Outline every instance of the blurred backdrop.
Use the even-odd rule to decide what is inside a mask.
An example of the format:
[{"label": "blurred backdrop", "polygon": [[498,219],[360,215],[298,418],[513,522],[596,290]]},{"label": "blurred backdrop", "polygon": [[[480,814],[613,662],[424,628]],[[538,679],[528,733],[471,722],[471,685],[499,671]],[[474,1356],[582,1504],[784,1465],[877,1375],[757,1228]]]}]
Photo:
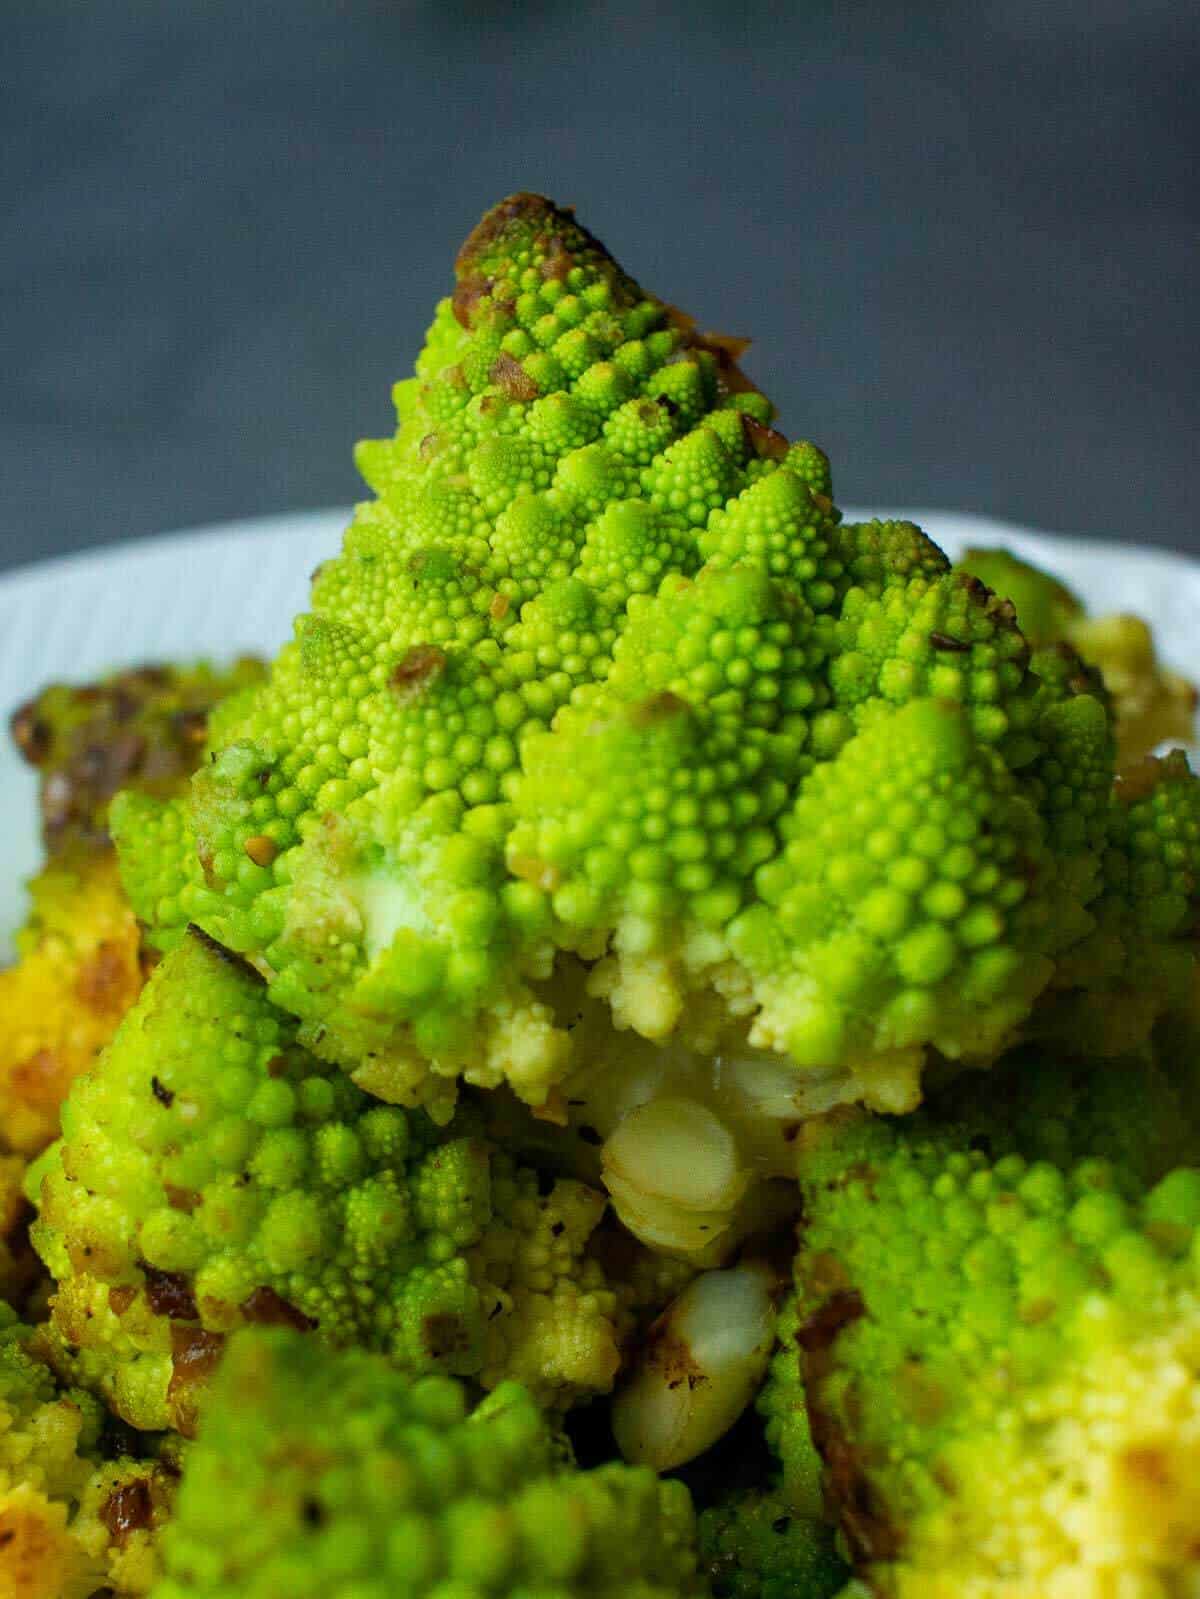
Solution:
[{"label": "blurred backdrop", "polygon": [[346,502],[358,496],[351,441],[390,430],[389,385],[406,371],[462,236],[489,203],[520,186],[568,201],[640,279],[718,330],[754,337],[748,368],[779,404],[784,428],[830,450],[842,503],[962,507],[1057,529],[1200,549],[1198,494],[1200,6],[1146,0],[974,0],[970,4],[878,3],[607,5],[536,3],[225,4],[222,0],[9,4],[0,49],[0,565],[223,517]]}]

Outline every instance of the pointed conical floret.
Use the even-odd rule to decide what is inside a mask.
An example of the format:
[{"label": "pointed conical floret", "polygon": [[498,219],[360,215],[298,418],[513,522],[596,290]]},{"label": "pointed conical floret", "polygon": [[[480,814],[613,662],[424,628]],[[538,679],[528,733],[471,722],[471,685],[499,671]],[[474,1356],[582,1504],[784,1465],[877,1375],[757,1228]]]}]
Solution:
[{"label": "pointed conical floret", "polygon": [[813,614],[789,585],[774,582],[761,566],[746,564],[722,570],[706,567],[695,581],[669,579],[654,598],[632,600],[606,685],[606,694],[628,701],[663,692],[749,725],[787,733],[798,755],[809,742],[809,720],[829,702],[823,675],[828,638],[814,626]]},{"label": "pointed conical floret", "polygon": [[530,741],[524,772],[516,791],[517,822],[509,838],[509,870],[544,894],[554,914],[558,943],[595,955],[614,945],[620,978],[612,1001],[622,1021],[651,1037],[664,1037],[678,1024],[687,983],[702,976],[722,955],[721,931],[749,894],[753,871],[775,848],[773,823],[789,792],[769,737],[732,722],[703,717],[673,694],[664,693],[631,705],[572,711],[554,732]]},{"label": "pointed conical floret", "polygon": [[[826,1096],[908,1102],[928,1048],[979,1059],[1009,1043],[1054,970],[1054,993],[1121,989],[1118,954],[1133,943],[1118,862],[1127,846],[1109,833],[1111,744],[1103,694],[1055,653],[1034,664],[1008,606],[949,569],[944,554],[911,522],[842,523],[824,453],[777,431],[771,406],[736,367],[744,342],[698,332],[688,317],[642,291],[568,211],[522,193],[490,211],[459,252],[456,290],[438,308],[412,378],[396,386],[397,432],[359,447],[359,464],[379,499],[357,510],[342,551],[318,571],[311,609],[260,691],[216,716],[209,756],[185,806],[155,812],[148,801],[113,809],[135,906],[165,948],[189,920],[251,960],[314,1048],[380,1094],[448,1114],[457,1082],[508,1083],[532,1105],[558,1115],[572,1049],[562,950],[596,963],[586,982],[617,1019],[662,1037],[704,1015],[690,1043],[732,1030],[783,1055]],[[1187,966],[1182,937],[1153,942]]]},{"label": "pointed conical floret", "polygon": [[878,701],[898,705],[929,696],[967,706],[975,735],[993,744],[1027,731],[1033,719],[1032,697],[1036,686],[1028,674],[1029,649],[1017,626],[1011,605],[995,599],[981,584],[958,573],[932,580],[919,574],[904,584],[889,583],[877,595],[858,585],[847,594],[835,632],[836,652],[829,675],[835,703],[869,714]]},{"label": "pointed conical floret", "polygon": [[816,766],[782,823],[783,847],[757,874],[758,903],[742,913],[728,931],[730,947],[752,975],[760,1005],[751,1039],[787,1052],[803,1067],[861,1075],[863,1095],[885,1109],[907,1109],[914,1101],[922,1051],[930,1043],[950,1057],[990,1056],[1051,975],[1051,963],[1031,946],[1030,927],[1038,926],[1038,877],[1047,867],[1042,825],[994,754],[976,741],[963,711],[938,701],[918,701],[891,715],[882,713],[832,761]]}]

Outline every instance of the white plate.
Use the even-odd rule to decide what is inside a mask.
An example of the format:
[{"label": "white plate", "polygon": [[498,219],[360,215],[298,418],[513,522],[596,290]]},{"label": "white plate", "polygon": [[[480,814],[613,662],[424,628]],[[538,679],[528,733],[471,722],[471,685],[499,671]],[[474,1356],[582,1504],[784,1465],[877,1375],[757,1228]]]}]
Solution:
[{"label": "white plate", "polygon": [[[312,567],[338,549],[348,512],[334,509],[226,524],[118,545],[0,575],[0,714],[5,716],[51,678],[85,681],[115,667],[147,661],[209,657],[220,661],[245,651],[270,652],[288,635],[292,617],[304,608]],[[895,511],[919,521],[953,558],[969,544],[1003,544],[1048,567],[1078,591],[1093,610],[1131,610],[1152,620],[1163,656],[1176,668],[1200,677],[1200,563],[1162,551],[1040,534],[973,515],[936,511]],[[19,924],[23,913],[22,881],[38,864],[34,778],[5,740],[0,743],[0,942]],[[856,520],[871,512],[849,511]]]}]

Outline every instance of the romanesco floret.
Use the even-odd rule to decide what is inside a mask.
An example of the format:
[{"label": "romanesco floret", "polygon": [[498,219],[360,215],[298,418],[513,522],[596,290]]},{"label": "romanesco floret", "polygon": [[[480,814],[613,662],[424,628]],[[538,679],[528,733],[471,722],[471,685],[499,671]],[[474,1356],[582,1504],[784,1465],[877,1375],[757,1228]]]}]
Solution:
[{"label": "romanesco floret", "polygon": [[1099,670],[1114,703],[1120,765],[1133,764],[1163,742],[1192,743],[1196,733],[1197,690],[1192,683],[1163,665],[1156,655],[1153,638],[1145,620],[1126,614],[1089,616],[1080,598],[1048,573],[1039,570],[1004,549],[972,549],[965,553],[961,566],[1013,602],[1024,634],[1035,648],[1068,643],[1092,667]]},{"label": "romanesco floret", "polygon": [[122,891],[108,837],[108,805],[118,788],[163,797],[182,789],[195,766],[215,704],[226,696],[239,697],[263,676],[259,663],[244,659],[224,673],[205,666],[137,668],[86,686],[53,685],[16,713],[11,722],[18,748],[39,773],[43,841],[49,861],[30,884],[30,915],[17,940],[18,963],[0,974],[0,1145],[34,1155],[57,1134],[59,1108],[71,1081],[91,1063],[139,992],[144,978],[139,927]]},{"label": "romanesco floret", "polygon": [[825,1145],[814,1136],[800,1165],[806,1217],[797,1264],[796,1333],[772,1370],[785,1386],[766,1402],[773,1441],[787,1450],[786,1409],[801,1402],[801,1374],[812,1436],[823,1459],[826,1490],[870,1590],[898,1597],[1003,1599],[1062,1592],[1093,1599],[1119,1592],[1182,1592],[1196,1580],[1200,1527],[1200,1299],[1197,1278],[1200,1171],[1179,1167],[1149,1189],[1094,1158],[1066,1168],[1012,1154],[992,1160],[962,1135],[917,1120],[896,1126],[878,1122],[844,1128]]},{"label": "romanesco floret", "polygon": [[1126,1052],[1144,1041],[1158,1017],[1185,1008],[1196,980],[1195,935],[1200,915],[1200,785],[1181,750],[1162,758],[1150,757],[1123,772],[1104,810],[1098,893],[1088,907],[1091,930],[1063,957],[1047,1000],[1031,1023],[1031,1030],[1065,1042],[1077,1052],[1102,1057]]},{"label": "romanesco floret", "polygon": [[749,1490],[701,1511],[697,1524],[701,1566],[711,1585],[714,1599],[830,1599],[841,1591],[849,1572],[835,1551],[833,1529],[817,1517],[799,1516],[785,1496],[774,1490]]},{"label": "romanesco floret", "polygon": [[1200,1147],[1200,1124],[1196,1099],[1200,1054],[1191,1040],[1181,1049],[1164,1027],[1134,1055],[1094,1059],[1041,1045],[1021,1046],[990,1068],[986,1077],[967,1072],[929,1094],[926,1109],[936,1120],[963,1128],[992,1160],[1011,1153],[1065,1167],[1090,1156],[1105,1159],[1136,1189],[1156,1183],[1173,1167],[1194,1159]]},{"label": "romanesco floret", "polygon": [[682,1484],[657,1479],[649,1470],[610,1464],[584,1473],[572,1467],[525,1389],[507,1382],[471,1411],[462,1385],[447,1377],[406,1378],[377,1357],[357,1350],[331,1356],[296,1333],[241,1333],[232,1344],[185,1468],[175,1521],[164,1544],[167,1574],[154,1599],[389,1599],[505,1596],[553,1599],[672,1599],[701,1592],[691,1500]]},{"label": "romanesco floret", "polygon": [[224,671],[205,665],[136,667],[88,685],[52,684],[12,715],[12,737],[26,760],[39,771],[43,842],[51,856],[83,846],[91,849],[107,842],[107,815],[111,798],[125,787],[165,796],[179,789],[194,770],[213,708],[223,700],[249,691],[263,676],[262,664],[246,657]]},{"label": "romanesco floret", "polygon": [[144,980],[138,923],[122,891],[115,861],[110,852],[73,850],[50,862],[30,884],[30,917],[18,940],[20,960],[0,975],[0,1138],[9,1148],[32,1156],[57,1135],[60,1106],[73,1080],[93,1062],[140,991]]},{"label": "romanesco floret", "polygon": [[622,1310],[586,1246],[606,1202],[597,1191],[567,1180],[540,1196],[535,1174],[515,1166],[467,1127],[436,1130],[428,1120],[376,1102],[295,1045],[291,1020],[272,1010],[260,979],[195,933],[165,958],[94,1072],[77,1083],[63,1113],[63,1136],[34,1169],[32,1191],[42,1207],[33,1240],[57,1281],[50,1330],[53,1359],[73,1380],[97,1390],[120,1416],[137,1428],[193,1430],[197,1402],[229,1332],[246,1322],[306,1327],[325,1348],[355,1343],[381,1349],[403,1370],[471,1374],[490,1387],[517,1369],[545,1404],[609,1389],[618,1369]]},{"label": "romanesco floret", "polygon": [[[1120,866],[1136,845],[1113,803],[1114,737],[1103,685],[1057,639],[1032,650],[1011,604],[962,572],[911,522],[842,523],[823,454],[773,429],[770,404],[737,371],[738,342],[698,335],[690,320],[640,289],[568,212],[524,193],[490,211],[459,253],[456,293],[439,307],[413,378],[397,386],[398,433],[361,447],[358,462],[378,498],[360,509],[267,683],[219,718],[187,800],[121,799],[113,816],[130,897],[164,948],[191,922],[255,964],[274,1002],[300,1019],[300,1040],[378,1097],[450,1118],[460,1083],[509,1089],[541,1114],[560,1121],[604,1099],[596,1062],[617,1054],[575,1029],[579,988],[613,1026],[672,1049],[661,1087],[719,1124],[705,1148],[727,1139],[729,1180],[692,1231],[735,1241],[734,1211],[760,1176],[786,1169],[780,1130],[839,1101],[911,1109],[931,1054],[984,1065],[1025,1034],[1044,994],[1053,996],[1034,1031],[1062,1030],[1081,1006],[1125,1017],[1108,1048],[1135,1049],[1195,967],[1187,916],[1161,917],[1147,871]],[[1153,964],[1171,969],[1132,1007],[1124,957],[1146,928],[1154,920]],[[1195,780],[1172,769],[1170,813],[1186,814]],[[1180,885],[1192,868],[1183,836],[1167,869]],[[718,1054],[747,1092],[713,1089]]]},{"label": "romanesco floret", "polygon": [[36,1334],[0,1310],[0,1592],[15,1599],[86,1599],[100,1589],[118,1596],[144,1595],[157,1577],[157,1539],[172,1492],[171,1476],[154,1461],[123,1457],[107,1463],[102,1457],[102,1412],[87,1393],[59,1389],[48,1366],[36,1355]]}]

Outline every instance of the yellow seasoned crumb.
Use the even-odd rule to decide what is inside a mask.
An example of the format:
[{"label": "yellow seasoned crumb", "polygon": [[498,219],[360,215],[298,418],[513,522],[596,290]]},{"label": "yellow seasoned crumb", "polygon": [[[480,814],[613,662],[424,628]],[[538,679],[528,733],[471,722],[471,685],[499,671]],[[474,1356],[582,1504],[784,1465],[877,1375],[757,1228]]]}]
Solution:
[{"label": "yellow seasoned crumb", "polygon": [[20,959],[16,965],[0,973],[0,1137],[11,1150],[34,1155],[57,1135],[60,1107],[73,1079],[89,1067],[138,995],[144,982],[138,925],[121,889],[112,852],[80,853],[48,865],[32,884],[33,914],[19,941]]}]

